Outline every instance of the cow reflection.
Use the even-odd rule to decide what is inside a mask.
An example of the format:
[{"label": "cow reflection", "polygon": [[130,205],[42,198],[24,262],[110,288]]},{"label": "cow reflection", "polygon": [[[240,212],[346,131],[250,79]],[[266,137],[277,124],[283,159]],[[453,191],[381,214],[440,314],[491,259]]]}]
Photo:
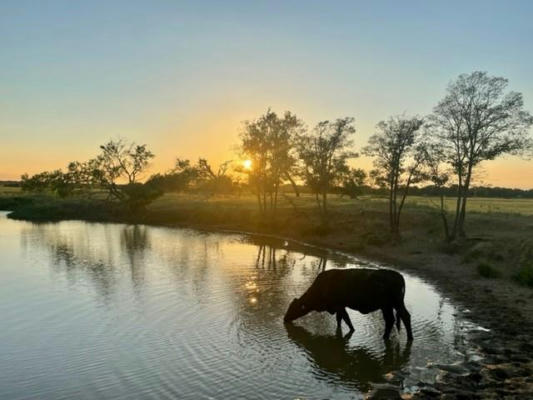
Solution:
[{"label": "cow reflection", "polygon": [[399,343],[386,343],[385,352],[381,358],[373,354],[363,347],[351,347],[347,344],[353,332],[343,335],[339,329],[336,335],[316,335],[299,326],[293,325],[286,325],[289,338],[306,352],[306,356],[319,376],[336,382],[340,381],[344,384],[362,391],[368,391],[371,387],[370,383],[385,382],[384,375],[392,371],[399,370],[408,363],[411,350],[411,343],[407,343],[402,351]]}]

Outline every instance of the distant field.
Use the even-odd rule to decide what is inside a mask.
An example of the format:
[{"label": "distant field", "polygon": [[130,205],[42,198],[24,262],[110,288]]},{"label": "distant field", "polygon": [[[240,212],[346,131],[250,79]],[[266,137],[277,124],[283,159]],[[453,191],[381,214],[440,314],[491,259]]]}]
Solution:
[{"label": "distant field", "polygon": [[[195,203],[202,204],[209,203],[213,206],[220,205],[227,207],[235,207],[254,208],[258,205],[256,198],[250,195],[236,196],[216,196],[210,198],[184,194],[167,194],[152,204],[150,208],[157,209],[170,209],[180,205]],[[533,215],[533,199],[519,199],[485,198],[473,197],[468,200],[468,212]],[[332,209],[339,207],[374,208],[386,208],[387,198],[381,197],[362,196],[358,199],[353,199],[331,195],[329,199],[329,204]],[[312,195],[304,194],[298,198],[291,194],[286,197],[279,197],[279,207],[295,207],[308,208],[316,206],[315,199]],[[440,199],[436,197],[411,196],[407,198],[406,207],[411,208],[418,206],[438,208]],[[455,209],[455,198],[446,198],[446,208],[451,212]]]},{"label": "distant field", "polygon": [[22,190],[18,187],[8,187],[0,185],[0,195],[5,194],[11,194],[20,193],[21,191]]},{"label": "distant field", "polygon": [[[533,199],[514,199],[492,198],[487,198],[473,197],[468,200],[467,207],[468,211],[472,212],[489,213],[509,213],[527,215],[533,215]],[[413,205],[438,206],[439,202],[439,198],[429,197],[410,197],[407,202]],[[445,203],[448,210],[453,210],[455,206],[455,199],[451,198],[447,198]]]},{"label": "distant field", "polygon": [[[214,206],[218,204],[231,207],[256,208],[256,198],[248,194],[243,195],[219,196],[208,197],[199,195],[181,194],[166,194],[151,205],[152,209],[170,209],[185,203],[189,206],[193,203],[203,204],[207,202]],[[472,212],[487,213],[510,214],[533,215],[533,199],[514,199],[473,197],[468,200],[468,211]],[[335,195],[330,195],[329,204],[332,208],[339,207],[379,208],[384,207],[387,201],[386,197],[363,196],[358,199],[352,199]],[[279,200],[279,207],[298,207],[307,208],[316,206],[314,195],[303,194],[298,198],[291,193],[286,196],[282,195]],[[439,199],[435,197],[411,196],[407,198],[406,207],[410,208],[418,206],[439,208]],[[21,193],[20,188],[0,186],[0,195],[12,195]],[[446,198],[446,207],[451,213],[455,206],[455,198]]]}]

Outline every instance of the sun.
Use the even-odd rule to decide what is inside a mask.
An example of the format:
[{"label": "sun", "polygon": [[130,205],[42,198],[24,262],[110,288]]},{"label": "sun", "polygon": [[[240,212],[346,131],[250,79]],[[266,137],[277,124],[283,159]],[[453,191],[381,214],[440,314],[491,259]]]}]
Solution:
[{"label": "sun", "polygon": [[252,161],[248,159],[247,159],[242,162],[242,163],[245,170],[251,170],[252,166]]}]

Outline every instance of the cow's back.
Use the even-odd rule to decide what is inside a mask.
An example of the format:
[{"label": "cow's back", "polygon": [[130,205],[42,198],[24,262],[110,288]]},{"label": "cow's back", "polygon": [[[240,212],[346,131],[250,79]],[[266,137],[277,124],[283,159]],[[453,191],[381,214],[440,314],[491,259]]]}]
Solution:
[{"label": "cow's back", "polygon": [[356,269],[334,269],[325,271],[319,274],[305,295],[309,301],[313,302],[317,310],[326,310],[331,312],[340,307],[349,307],[364,313],[372,312],[385,306],[392,305],[403,298],[405,284],[402,275],[392,270],[382,269],[358,268]]}]

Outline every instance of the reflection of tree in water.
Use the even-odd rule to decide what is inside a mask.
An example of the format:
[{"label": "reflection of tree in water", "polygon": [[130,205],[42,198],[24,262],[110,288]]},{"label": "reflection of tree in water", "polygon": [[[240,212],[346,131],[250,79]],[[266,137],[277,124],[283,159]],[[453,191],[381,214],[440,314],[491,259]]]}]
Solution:
[{"label": "reflection of tree in water", "polygon": [[[267,325],[277,325],[285,312],[290,301],[295,296],[301,295],[311,284],[319,273],[325,270],[329,260],[326,252],[306,246],[300,246],[297,252],[285,242],[276,239],[263,242],[256,237],[254,243],[257,247],[254,269],[243,272],[245,280],[245,284],[235,285],[235,300],[238,312],[238,317],[247,329],[260,330]],[[307,252],[302,254],[300,250],[304,250]]]},{"label": "reflection of tree in water", "polygon": [[78,280],[80,273],[86,275],[95,288],[100,299],[107,302],[112,294],[116,283],[112,263],[99,257],[95,257],[90,248],[89,243],[89,238],[78,240],[80,238],[70,238],[58,232],[50,230],[43,230],[40,243],[48,248],[52,261],[52,269],[58,273],[64,273],[69,281],[73,282]]},{"label": "reflection of tree in water", "polygon": [[257,247],[257,254],[255,258],[254,268],[243,271],[243,277],[232,284],[235,295],[235,303],[239,319],[248,326],[260,327],[267,323],[277,321],[283,313],[287,298],[287,288],[291,283],[290,275],[297,262],[297,255],[286,249],[260,243]]},{"label": "reflection of tree in water", "polygon": [[154,251],[163,264],[167,266],[176,283],[176,290],[187,293],[190,291],[202,302],[208,301],[213,293],[211,289],[212,281],[212,276],[211,272],[222,265],[221,262],[223,255],[221,243],[224,239],[222,239],[216,234],[207,234],[203,232],[184,230],[179,230],[180,235],[164,241],[164,246],[160,246],[159,242],[154,243]]},{"label": "reflection of tree in water", "polygon": [[290,252],[285,250],[281,250],[281,256],[275,247],[264,245],[258,246],[258,251],[255,266],[257,270],[270,271],[274,273],[279,273],[284,276],[295,264],[296,260],[290,257]]},{"label": "reflection of tree in water", "polygon": [[125,226],[121,232],[121,247],[124,249],[129,261],[129,265],[131,274],[131,278],[134,290],[138,293],[144,283],[145,260],[144,259],[145,251],[151,248],[150,243],[149,227],[138,225],[134,225],[132,226]]},{"label": "reflection of tree in water", "polygon": [[384,375],[389,372],[399,370],[409,362],[411,347],[410,343],[406,344],[402,351],[399,342],[389,342],[385,344],[385,352],[383,356],[379,357],[362,347],[349,347],[350,333],[344,336],[338,330],[337,335],[316,335],[299,326],[288,324],[286,325],[288,336],[294,343],[304,350],[307,358],[317,375],[321,378],[325,378],[335,383],[341,383],[351,388],[355,388],[361,391],[368,391],[371,387],[370,383],[384,382]]},{"label": "reflection of tree in water", "polygon": [[[77,282],[82,275],[86,281],[92,282],[99,298],[107,302],[114,291],[117,280],[116,274],[117,260],[125,250],[129,264],[134,288],[141,286],[144,279],[143,264],[143,252],[150,247],[149,228],[141,226],[122,226],[102,224],[82,224],[71,230],[68,222],[61,224],[49,224],[33,225],[22,233],[24,246],[30,244],[35,247],[45,248],[50,254],[52,270],[58,273],[63,273],[69,282]],[[117,243],[117,229],[121,229],[120,234],[120,243]]]}]

